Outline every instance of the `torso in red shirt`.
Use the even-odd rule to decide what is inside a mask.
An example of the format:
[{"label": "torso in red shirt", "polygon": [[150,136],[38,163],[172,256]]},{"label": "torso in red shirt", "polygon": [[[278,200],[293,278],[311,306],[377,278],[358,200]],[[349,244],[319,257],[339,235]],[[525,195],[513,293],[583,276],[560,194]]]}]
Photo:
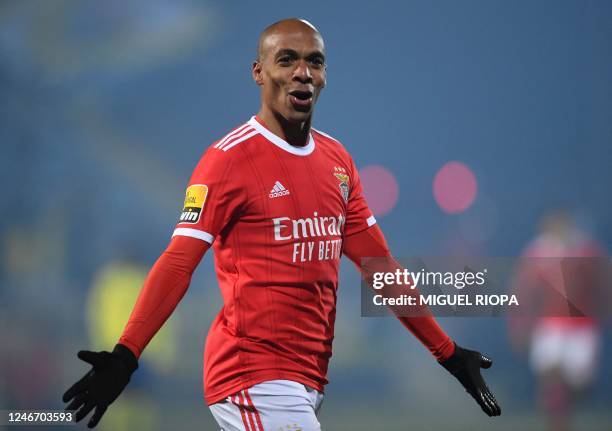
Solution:
[{"label": "torso in red shirt", "polygon": [[376,223],[363,198],[357,171],[350,156],[338,141],[313,129],[307,146],[293,147],[270,131],[254,117],[209,147],[194,171],[187,190],[185,208],[174,234],[197,237],[213,244],[216,270],[224,304],[209,330],[204,356],[204,383],[207,404],[212,404],[242,389],[266,380],[285,379],[297,381],[322,391],[327,381],[326,376],[333,340],[339,265],[343,238],[366,229]]}]

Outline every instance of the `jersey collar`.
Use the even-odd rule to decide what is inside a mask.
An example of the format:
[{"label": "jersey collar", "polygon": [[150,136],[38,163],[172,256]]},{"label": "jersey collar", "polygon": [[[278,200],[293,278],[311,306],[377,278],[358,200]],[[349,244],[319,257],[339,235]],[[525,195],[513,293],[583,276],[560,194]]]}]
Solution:
[{"label": "jersey collar", "polygon": [[315,142],[311,133],[309,133],[309,139],[308,144],[303,147],[294,146],[290,144],[270,131],[257,120],[255,115],[247,122],[250,125],[267,139],[275,145],[292,154],[300,156],[306,156],[312,153],[315,148]]}]

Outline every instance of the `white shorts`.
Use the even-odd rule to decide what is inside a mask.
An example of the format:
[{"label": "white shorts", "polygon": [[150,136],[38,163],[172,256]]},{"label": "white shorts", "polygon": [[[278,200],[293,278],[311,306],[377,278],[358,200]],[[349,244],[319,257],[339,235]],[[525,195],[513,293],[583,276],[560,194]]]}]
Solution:
[{"label": "white shorts", "polygon": [[572,327],[543,324],[538,326],[534,332],[531,344],[531,351],[530,360],[532,368],[538,373],[544,373],[554,370],[560,371],[563,377],[569,384],[578,389],[590,383],[596,367],[600,341],[599,333],[597,329],[589,327]]},{"label": "white shorts", "polygon": [[209,406],[215,419],[223,431],[290,431],[294,430],[309,431],[320,431],[321,427],[316,416],[321,406],[323,399],[323,394],[314,389],[297,382],[286,380],[270,380],[253,386],[228,397],[222,401]]}]

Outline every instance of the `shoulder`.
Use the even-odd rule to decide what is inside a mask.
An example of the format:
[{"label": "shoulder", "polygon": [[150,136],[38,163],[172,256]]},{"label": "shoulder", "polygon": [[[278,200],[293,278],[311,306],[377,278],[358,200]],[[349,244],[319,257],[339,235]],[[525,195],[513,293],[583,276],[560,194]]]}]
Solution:
[{"label": "shoulder", "polygon": [[232,165],[244,159],[244,152],[239,150],[251,144],[256,138],[259,132],[251,123],[251,121],[247,121],[234,128],[216,140],[206,148],[200,159],[199,166],[206,165],[209,167],[212,165]]},{"label": "shoulder", "polygon": [[208,148],[207,153],[212,151],[214,153],[239,153],[236,151],[231,151],[239,146],[246,144],[254,140],[254,138],[259,132],[257,128],[252,123],[252,119],[236,127],[217,140]]},{"label": "shoulder", "polygon": [[320,141],[344,148],[344,147],[340,141],[340,140],[333,136],[327,133],[313,127],[311,127],[311,131],[316,138]]},{"label": "shoulder", "polygon": [[312,131],[318,144],[322,144],[327,151],[335,155],[339,161],[343,162],[350,173],[355,173],[356,167],[353,158],[341,141],[335,137],[327,133],[317,129],[311,128]]},{"label": "shoulder", "polygon": [[241,147],[248,145],[253,141],[258,133],[248,122],[245,122],[230,131],[215,141],[207,147],[199,159],[194,170],[193,176],[198,177],[211,175],[216,177],[221,176],[226,177],[230,171],[234,171],[243,167],[246,162],[245,152],[240,150]]},{"label": "shoulder", "polygon": [[336,152],[344,158],[352,159],[349,153],[345,147],[339,139],[327,133],[315,128],[310,128],[318,144],[322,144],[328,149],[332,151]]}]

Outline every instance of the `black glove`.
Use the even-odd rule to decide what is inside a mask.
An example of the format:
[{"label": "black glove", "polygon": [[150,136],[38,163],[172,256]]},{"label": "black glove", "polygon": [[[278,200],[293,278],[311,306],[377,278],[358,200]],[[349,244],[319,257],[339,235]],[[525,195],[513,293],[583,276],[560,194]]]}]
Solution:
[{"label": "black glove", "polygon": [[77,410],[75,417],[77,422],[81,421],[91,410],[96,409],[88,424],[89,429],[95,427],[108,407],[119,395],[128,383],[132,374],[138,367],[138,361],[132,352],[125,346],[117,344],[112,353],[105,351],[100,352],[78,351],[78,358],[94,366],[88,373],[65,392],[63,396],[63,402],[73,401],[66,408],[66,410]]},{"label": "black glove", "polygon": [[500,416],[501,410],[494,396],[489,389],[483,379],[480,372],[480,368],[488,369],[492,366],[492,361],[478,352],[461,348],[455,342],[455,352],[451,357],[444,361],[440,362],[442,366],[459,380],[466,390],[476,401],[488,416]]}]

